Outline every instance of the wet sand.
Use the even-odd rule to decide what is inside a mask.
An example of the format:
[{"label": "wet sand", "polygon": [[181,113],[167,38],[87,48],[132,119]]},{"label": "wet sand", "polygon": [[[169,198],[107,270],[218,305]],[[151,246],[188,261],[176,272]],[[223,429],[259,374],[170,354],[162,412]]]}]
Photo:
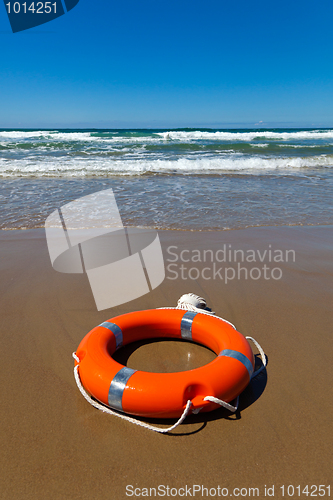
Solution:
[{"label": "wet sand", "polygon": [[[295,250],[296,261],[267,263],[267,267],[280,267],[282,279],[245,279],[243,275],[226,283],[217,276],[211,280],[213,262],[179,262],[166,272],[166,279],[159,287],[142,298],[112,309],[97,312],[86,275],[56,273],[51,267],[43,230],[0,231],[1,319],[1,410],[0,497],[7,500],[18,499],[78,499],[126,499],[126,484],[142,489],[168,485],[172,488],[199,485],[208,488],[229,488],[228,496],[237,488],[259,488],[260,498],[265,496],[265,487],[275,486],[275,497],[281,497],[281,485],[329,485],[332,481],[332,382],[333,231],[331,226],[321,227],[302,227],[264,228],[217,232],[159,231],[166,259],[174,259],[166,249],[171,245],[179,257],[181,250],[219,250],[225,245],[244,250]],[[219,315],[234,323],[239,331],[257,339],[264,348],[268,358],[267,372],[254,379],[240,398],[240,411],[233,416],[224,409],[190,418],[171,435],[159,435],[95,410],[81,396],[74,382],[72,353],[89,330],[106,319],[129,311],[175,305],[182,294],[189,291],[205,297],[210,307]],[[214,354],[202,347],[184,342],[145,343],[121,354],[132,368],[156,371],[169,371],[194,368],[209,361]],[[181,264],[200,269],[198,279],[172,279]],[[243,263],[249,272],[253,267],[263,268],[264,262]],[[205,276],[200,275],[204,267],[208,267]],[[206,498],[198,492],[196,498]]]}]

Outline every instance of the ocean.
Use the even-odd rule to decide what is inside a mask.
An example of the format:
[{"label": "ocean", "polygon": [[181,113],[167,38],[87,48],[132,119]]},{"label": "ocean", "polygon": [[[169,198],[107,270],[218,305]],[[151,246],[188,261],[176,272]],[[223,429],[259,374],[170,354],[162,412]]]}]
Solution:
[{"label": "ocean", "polygon": [[0,129],[0,229],[17,229],[43,227],[46,218],[55,209],[75,199],[103,189],[113,188],[124,225],[183,230],[220,230],[262,226],[327,225],[333,223],[333,129],[250,129],[98,130],[19,130]]}]

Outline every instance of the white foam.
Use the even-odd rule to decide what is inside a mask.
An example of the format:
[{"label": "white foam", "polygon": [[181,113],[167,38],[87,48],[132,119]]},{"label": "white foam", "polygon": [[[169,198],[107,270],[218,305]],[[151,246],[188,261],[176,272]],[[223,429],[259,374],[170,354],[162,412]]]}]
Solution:
[{"label": "white foam", "polygon": [[236,141],[244,141],[249,142],[259,138],[282,140],[329,139],[333,139],[333,130],[314,130],[304,131],[286,132],[264,131],[243,132],[224,132],[218,131],[214,132],[200,131],[172,131],[156,133],[165,140],[175,140],[188,141],[204,139],[209,140]]},{"label": "white foam", "polygon": [[50,141],[95,141],[101,138],[92,136],[90,132],[69,132],[47,131],[0,131],[0,138],[6,140],[14,141],[18,141],[36,139],[44,139]]},{"label": "white foam", "polygon": [[306,143],[298,144],[293,144],[287,143],[289,144],[282,144],[284,143],[277,144],[278,147],[283,148],[305,149],[306,148],[311,149],[320,147],[321,148],[333,145],[331,142],[329,142],[325,144],[304,144]]},{"label": "white foam", "polygon": [[0,131],[0,138],[9,139],[17,139],[15,140],[24,139],[39,138],[44,136],[47,132],[39,131]]},{"label": "white foam", "polygon": [[98,136],[92,135],[94,132],[69,132],[47,131],[0,131],[0,136],[1,144],[4,146],[11,144],[15,145],[17,143],[32,143],[47,142],[48,146],[52,146],[52,143],[69,143],[67,144],[78,142],[98,145],[98,147],[105,146],[131,145],[159,144],[164,142],[164,139],[155,134],[148,136],[120,136],[115,133],[115,136]]},{"label": "white foam", "polygon": [[202,174],[232,172],[244,172],[257,173],[283,169],[290,170],[319,167],[333,167],[333,155],[320,155],[312,157],[293,157],[289,158],[277,157],[272,158],[236,154],[232,155],[224,155],[211,157],[205,156],[198,158],[180,158],[176,160],[162,160],[136,159],[120,160],[98,157],[91,159],[58,158],[48,160],[44,157],[41,161],[37,157],[33,159],[7,160],[0,160],[0,178],[13,178],[34,176],[39,177],[74,178],[98,176],[104,177],[124,175],[142,175],[148,173],[157,173]]},{"label": "white foam", "polygon": [[271,131],[269,130],[240,132],[234,131],[230,132],[222,131],[177,131],[153,132],[149,135],[129,135],[119,136],[119,132],[111,132],[106,136],[95,136],[96,132],[61,132],[57,130],[35,131],[0,131],[0,139],[7,141],[18,141],[35,139],[39,140],[44,139],[50,141],[76,141],[106,143],[157,143],[166,141],[170,141],[190,142],[200,140],[225,141],[227,142],[240,141],[249,142],[260,139],[284,141],[295,140],[324,140],[333,139],[333,130],[329,129],[321,130],[309,130],[286,132]]}]

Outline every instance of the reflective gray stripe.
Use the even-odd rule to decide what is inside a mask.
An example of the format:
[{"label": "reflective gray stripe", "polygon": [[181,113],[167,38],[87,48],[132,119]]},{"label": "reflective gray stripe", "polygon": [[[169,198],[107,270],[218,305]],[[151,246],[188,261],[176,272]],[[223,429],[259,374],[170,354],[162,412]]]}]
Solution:
[{"label": "reflective gray stripe", "polygon": [[108,329],[114,334],[116,341],[116,348],[120,347],[122,345],[123,341],[123,336],[122,331],[119,326],[113,323],[107,322],[103,322],[103,323],[99,325]]},{"label": "reflective gray stripe", "polygon": [[124,390],[129,379],[137,370],[132,369],[127,367],[123,367],[123,368],[119,370],[111,382],[108,395],[108,400],[109,406],[120,411],[123,411],[122,404],[122,398]]},{"label": "reflective gray stripe", "polygon": [[238,360],[245,366],[248,371],[250,378],[251,378],[253,372],[253,368],[252,364],[248,358],[243,354],[237,351],[226,349],[219,353],[219,356],[222,356],[231,357]]},{"label": "reflective gray stripe", "polygon": [[192,340],[192,324],[193,320],[197,313],[188,311],[189,312],[186,312],[182,318],[181,323],[181,336],[183,339]]}]

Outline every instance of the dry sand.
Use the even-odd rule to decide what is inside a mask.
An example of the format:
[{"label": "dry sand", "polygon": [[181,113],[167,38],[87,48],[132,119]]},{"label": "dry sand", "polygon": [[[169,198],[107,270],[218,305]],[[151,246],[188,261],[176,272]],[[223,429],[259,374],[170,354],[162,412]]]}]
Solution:
[{"label": "dry sand", "polygon": [[[233,488],[260,488],[260,498],[264,498],[264,488],[275,485],[275,498],[281,497],[280,485],[329,485],[332,480],[332,323],[333,230],[328,227],[264,228],[219,232],[160,231],[160,235],[166,259],[171,256],[165,250],[170,244],[182,249],[220,249],[226,244],[238,249],[284,249],[295,249],[297,261],[267,266],[282,268],[282,279],[233,280],[226,284],[220,279],[172,280],[170,271],[162,285],[144,297],[110,310],[97,312],[86,276],[57,273],[51,268],[43,230],[2,231],[0,237],[1,337],[1,412],[0,497],[6,500],[19,499],[72,499],[126,499],[126,484],[141,488],[162,485],[178,488],[195,484],[211,488],[229,488],[229,497]],[[88,331],[104,320],[129,311],[175,305],[180,295],[189,291],[204,296],[214,311],[235,324],[241,333],[255,337],[265,349],[268,359],[267,374],[260,375],[242,394],[237,416],[222,410],[189,419],[171,435],[159,435],[97,411],[83,399],[75,385],[71,354]],[[193,368],[212,359],[212,353],[204,348],[187,343],[166,342],[146,344],[124,354],[129,366],[150,370],[175,370]],[[255,262],[248,267],[262,267],[263,263]],[[201,267],[212,267],[211,263],[200,263]],[[206,498],[198,493],[195,498]]]}]

